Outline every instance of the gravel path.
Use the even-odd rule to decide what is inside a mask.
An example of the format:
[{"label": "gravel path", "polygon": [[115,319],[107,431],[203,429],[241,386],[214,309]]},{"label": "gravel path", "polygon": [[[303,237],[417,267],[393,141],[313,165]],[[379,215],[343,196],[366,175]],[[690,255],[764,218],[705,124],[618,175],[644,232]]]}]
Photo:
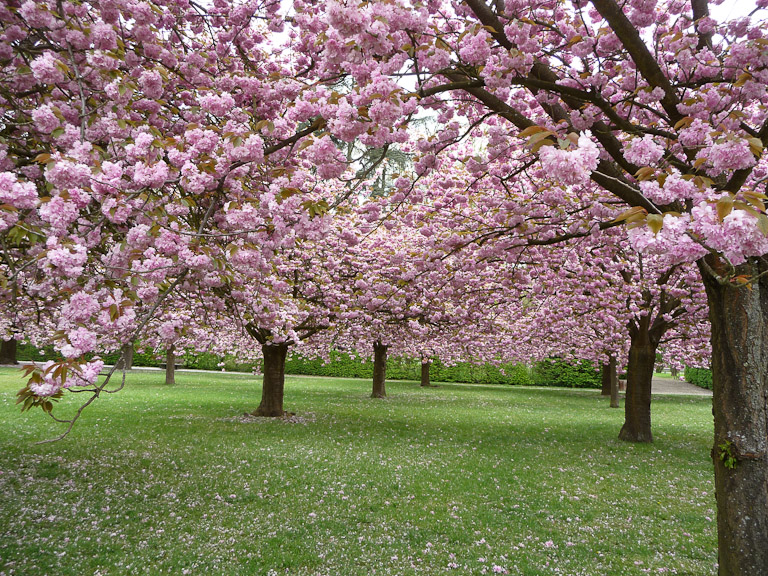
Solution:
[{"label": "gravel path", "polygon": [[712,396],[712,391],[694,385],[687,382],[672,378],[658,377],[654,377],[652,384],[652,394],[659,394],[686,395]]}]

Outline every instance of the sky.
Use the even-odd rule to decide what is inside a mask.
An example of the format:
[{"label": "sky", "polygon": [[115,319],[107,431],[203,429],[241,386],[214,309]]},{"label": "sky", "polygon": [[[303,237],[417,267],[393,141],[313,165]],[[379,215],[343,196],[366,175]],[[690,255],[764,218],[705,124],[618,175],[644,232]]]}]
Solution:
[{"label": "sky", "polygon": [[718,6],[710,5],[710,12],[715,19],[719,21],[732,19],[741,16],[747,16],[755,7],[755,0],[727,0]]}]

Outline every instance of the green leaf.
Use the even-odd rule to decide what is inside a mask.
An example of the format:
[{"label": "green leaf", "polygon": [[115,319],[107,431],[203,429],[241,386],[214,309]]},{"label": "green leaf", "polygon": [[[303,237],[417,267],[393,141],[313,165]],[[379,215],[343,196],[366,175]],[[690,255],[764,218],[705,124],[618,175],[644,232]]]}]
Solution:
[{"label": "green leaf", "polygon": [[650,179],[654,176],[655,172],[655,168],[647,166],[639,169],[635,174],[636,179],[640,181],[645,181]]},{"label": "green leaf", "polygon": [[621,213],[613,222],[618,222],[625,221],[628,223],[636,222],[644,219],[648,212],[643,208],[639,206],[635,206]]},{"label": "green leaf", "polygon": [[719,199],[716,204],[716,209],[719,220],[722,221],[729,214],[730,214],[733,208],[734,202],[733,198],[730,196],[724,196]]},{"label": "green leaf", "polygon": [[656,234],[662,229],[663,225],[663,215],[659,214],[649,214],[646,218],[647,224],[653,233]]},{"label": "green leaf", "polygon": [[760,214],[757,218],[757,225],[759,230],[766,236],[768,236],[768,217],[764,214]]}]

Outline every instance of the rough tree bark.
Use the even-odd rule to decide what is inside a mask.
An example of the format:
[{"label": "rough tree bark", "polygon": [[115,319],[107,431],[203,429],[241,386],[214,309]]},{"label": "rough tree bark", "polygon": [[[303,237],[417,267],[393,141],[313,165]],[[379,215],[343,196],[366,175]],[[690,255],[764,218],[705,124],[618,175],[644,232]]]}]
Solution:
[{"label": "rough tree bark", "polygon": [[121,350],[122,354],[118,360],[116,364],[116,368],[120,370],[131,370],[133,365],[134,347],[132,342],[123,345]]},{"label": "rough tree bark", "polygon": [[166,385],[175,385],[175,363],[176,359],[175,352],[175,346],[171,345],[166,348],[166,358],[165,381]]},{"label": "rough tree bark", "polygon": [[[768,278],[763,277],[748,286],[738,286],[730,282],[722,282],[716,273],[718,263],[709,258],[699,264],[708,297],[712,345],[714,440],[713,452],[718,531],[719,571],[720,576],[744,576],[768,573]],[[754,278],[768,270],[768,265],[752,260],[737,268],[736,274]]]},{"label": "rough tree bark", "polygon": [[625,421],[618,436],[622,440],[632,442],[652,442],[651,421],[651,391],[658,340],[650,333],[650,314],[640,318],[630,326],[630,347],[627,368],[627,377],[625,407]]},{"label": "rough tree bark", "polygon": [[382,398],[386,397],[385,382],[386,376],[387,346],[378,340],[373,343],[374,355],[373,380],[372,398]]},{"label": "rough tree bark", "polygon": [[611,381],[609,364],[604,362],[601,365],[601,396],[609,396],[611,393]]},{"label": "rough tree bark", "polygon": [[618,383],[617,362],[615,356],[610,356],[608,367],[609,375],[610,401],[610,408],[619,408],[619,388]]},{"label": "rough tree bark", "polygon": [[17,340],[12,338],[9,340],[3,340],[0,344],[0,364],[14,365],[18,363],[16,358],[17,352]]},{"label": "rough tree bark", "polygon": [[262,397],[260,405],[252,414],[256,416],[273,417],[282,417],[286,414],[283,407],[284,384],[285,378],[285,361],[289,344],[262,344],[262,351],[264,360],[263,373]]},{"label": "rough tree bark", "polygon": [[421,387],[432,387],[430,377],[430,370],[431,362],[428,360],[422,360],[421,367],[421,380],[420,378]]}]

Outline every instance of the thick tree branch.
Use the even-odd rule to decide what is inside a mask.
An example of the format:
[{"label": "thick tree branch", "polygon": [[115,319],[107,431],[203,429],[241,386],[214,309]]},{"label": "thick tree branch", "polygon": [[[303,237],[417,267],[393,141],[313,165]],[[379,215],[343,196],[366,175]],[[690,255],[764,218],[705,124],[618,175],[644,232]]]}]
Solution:
[{"label": "thick tree branch", "polygon": [[629,20],[620,6],[613,0],[591,0],[593,5],[605,20],[620,40],[645,80],[654,88],[658,87],[662,89],[664,93],[661,103],[672,124],[678,122],[682,117],[677,108],[679,101],[671,83],[640,36],[638,31]]},{"label": "thick tree branch", "polygon": [[712,41],[713,34],[710,32],[704,33],[699,30],[698,21],[709,16],[709,8],[708,6],[709,0],[691,0],[691,5],[697,33],[699,37],[699,41],[697,47],[700,50],[704,48],[712,49],[713,46]]}]

